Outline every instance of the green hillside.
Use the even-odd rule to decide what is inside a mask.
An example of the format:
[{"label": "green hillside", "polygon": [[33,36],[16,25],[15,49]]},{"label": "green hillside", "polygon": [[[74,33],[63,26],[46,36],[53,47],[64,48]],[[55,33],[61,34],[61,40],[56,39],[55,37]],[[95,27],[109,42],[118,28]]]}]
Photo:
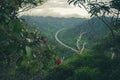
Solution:
[{"label": "green hillside", "polygon": [[54,38],[54,33],[55,35],[56,31],[62,28],[71,28],[76,26],[80,24],[83,24],[81,23],[87,19],[81,18],[64,18],[50,17],[35,16],[22,16],[28,23],[29,24],[33,26],[35,26],[41,29],[42,30],[42,34],[43,32],[47,37],[52,38]]},{"label": "green hillside", "polygon": [[106,34],[108,33],[108,29],[107,29],[102,21],[96,18],[92,18],[88,20],[85,20],[83,23],[76,26],[72,28],[67,29],[61,32],[60,35],[61,40],[68,44],[72,46],[75,46],[76,45],[76,41],[80,34],[80,33],[85,32],[87,33],[83,36],[83,38],[82,39],[86,41],[86,42],[90,44],[93,43],[97,42],[98,40]]},{"label": "green hillside", "polygon": [[89,41],[89,43],[97,41],[97,39],[98,39],[107,33],[108,30],[103,23],[103,21],[102,23],[99,19],[95,18],[90,19],[78,18],[62,18],[46,17],[30,16],[23,16],[24,20],[25,18],[26,20],[27,21],[29,25],[33,26],[37,26],[35,27],[40,28],[41,31],[42,29],[42,33],[46,35],[50,40],[54,40],[54,36],[55,34],[59,29],[66,28],[66,30],[62,31],[59,36],[61,40],[65,42],[65,43],[70,45],[75,46],[76,39],[77,39],[80,34],[80,33],[85,32],[87,33],[84,35],[84,39],[88,41]]},{"label": "green hillside", "polygon": [[84,34],[80,43],[80,45],[82,45],[84,41],[85,42],[88,44],[84,47],[89,46],[93,43],[97,42],[97,40],[98,40],[108,32],[108,31],[105,26],[99,19],[95,18],[90,19],[78,18],[63,18],[47,17],[30,16],[22,16],[28,23],[28,25],[33,26],[37,28],[39,29],[37,30],[41,30],[43,35],[45,35],[50,42],[50,44],[55,44],[57,47],[58,51],[61,51],[59,52],[63,54],[59,54],[59,56],[64,56],[68,57],[69,56],[67,55],[72,56],[74,52],[70,50],[67,48],[66,48],[60,44],[55,40],[55,33],[59,30],[63,28],[65,28],[65,30],[61,31],[58,36],[60,40],[71,47],[75,48],[76,50],[76,42],[80,34],[80,33],[85,32],[87,33],[85,34]]}]

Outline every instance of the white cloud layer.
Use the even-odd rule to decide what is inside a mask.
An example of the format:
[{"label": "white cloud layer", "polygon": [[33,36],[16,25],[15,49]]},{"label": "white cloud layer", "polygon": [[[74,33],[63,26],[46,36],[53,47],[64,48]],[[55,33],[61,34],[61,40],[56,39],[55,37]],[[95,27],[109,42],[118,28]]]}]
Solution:
[{"label": "white cloud layer", "polygon": [[40,16],[44,16],[47,17],[45,16],[59,17],[89,17],[88,13],[86,13],[88,12],[84,10],[84,9],[70,5],[68,5],[67,0],[49,0],[42,5],[37,7],[25,12],[24,15]]}]

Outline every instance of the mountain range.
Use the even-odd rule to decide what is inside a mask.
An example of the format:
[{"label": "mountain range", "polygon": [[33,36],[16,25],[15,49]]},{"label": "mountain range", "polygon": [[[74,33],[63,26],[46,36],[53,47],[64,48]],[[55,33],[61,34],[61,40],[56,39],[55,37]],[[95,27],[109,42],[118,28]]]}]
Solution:
[{"label": "mountain range", "polygon": [[89,43],[90,44],[96,42],[104,35],[108,32],[108,29],[107,28],[102,21],[101,21],[97,18],[86,19],[84,18],[64,18],[50,17],[34,16],[22,16],[22,18],[23,18],[27,21],[29,25],[36,27],[40,29],[41,32],[42,30],[43,35],[44,35],[49,39],[54,42],[55,40],[54,36],[57,31],[63,28],[67,28],[65,30],[58,34],[60,35],[58,35],[60,39],[61,40],[65,43],[71,46],[76,46],[76,41],[79,36],[82,32],[84,32],[87,34],[84,34],[82,39],[81,42],[85,41]]}]

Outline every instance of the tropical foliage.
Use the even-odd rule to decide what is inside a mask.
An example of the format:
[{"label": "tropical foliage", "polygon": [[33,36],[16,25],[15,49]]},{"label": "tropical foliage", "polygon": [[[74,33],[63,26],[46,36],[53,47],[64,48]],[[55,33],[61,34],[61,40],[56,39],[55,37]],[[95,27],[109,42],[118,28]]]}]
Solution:
[{"label": "tropical foliage", "polygon": [[53,70],[51,70],[49,74],[46,78],[45,80],[47,79],[48,80],[62,80],[60,79],[65,80],[119,80],[120,77],[119,77],[117,73],[120,73],[119,69],[120,70],[119,66],[120,68],[119,58],[115,59],[112,59],[103,55],[94,55],[93,53],[89,53],[87,54],[80,55],[71,59],[70,59],[63,64],[57,67]]},{"label": "tropical foliage", "polygon": [[25,10],[26,8],[29,9],[28,5],[30,6],[34,6],[40,3],[40,4],[44,1],[40,0],[0,0],[0,74],[0,79],[3,80],[28,80],[40,79],[45,75],[43,74],[47,72],[46,71],[54,66],[55,52],[55,47],[51,46],[48,43],[47,45],[48,40],[45,39],[40,33],[40,32],[32,28],[28,28],[26,21],[18,17],[19,10],[21,9],[21,8]]}]

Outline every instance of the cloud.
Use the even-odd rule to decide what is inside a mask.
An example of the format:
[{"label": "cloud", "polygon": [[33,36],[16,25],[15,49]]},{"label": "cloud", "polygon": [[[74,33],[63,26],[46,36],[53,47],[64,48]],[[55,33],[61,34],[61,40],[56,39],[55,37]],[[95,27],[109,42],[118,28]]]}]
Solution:
[{"label": "cloud", "polygon": [[47,17],[45,16],[59,17],[88,17],[89,15],[88,14],[84,9],[77,7],[69,5],[68,6],[67,0],[49,0],[42,5],[32,9],[23,13],[24,15],[39,16],[44,16]]}]

